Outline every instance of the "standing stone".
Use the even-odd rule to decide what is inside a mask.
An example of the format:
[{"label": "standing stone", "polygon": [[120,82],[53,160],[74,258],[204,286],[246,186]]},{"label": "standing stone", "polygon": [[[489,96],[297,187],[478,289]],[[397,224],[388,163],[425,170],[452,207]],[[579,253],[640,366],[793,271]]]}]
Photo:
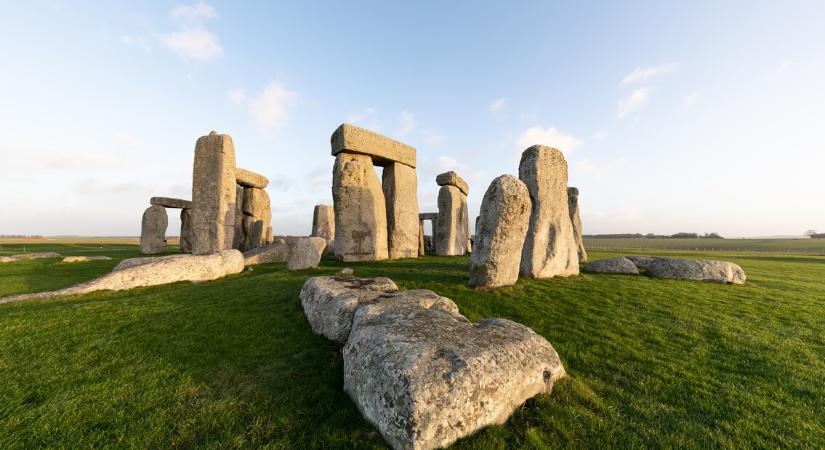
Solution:
[{"label": "standing stone", "polygon": [[142,218],[140,245],[141,254],[154,254],[163,252],[166,244],[165,236],[168,223],[168,216],[165,207],[154,205],[147,208],[144,212]]},{"label": "standing stone", "polygon": [[334,240],[335,236],[335,220],[334,209],[332,205],[316,205],[314,209],[312,231],[311,236],[317,237],[321,237],[329,241]]},{"label": "standing stone", "polygon": [[471,257],[470,282],[471,287],[491,288],[514,285],[518,278],[522,250],[529,223],[531,208],[529,192],[523,182],[510,175],[503,175],[493,181],[484,196],[477,225],[476,245]]},{"label": "standing stone", "polygon": [[193,253],[197,255],[215,253],[232,247],[234,238],[236,193],[235,152],[233,141],[229,135],[224,134],[220,135],[213,131],[209,135],[199,138],[196,145],[193,172],[192,211]]},{"label": "standing stone", "polygon": [[192,214],[191,209],[181,209],[180,218],[181,226],[179,247],[181,252],[186,253],[192,253]]},{"label": "standing stone", "polygon": [[419,245],[418,252],[419,256],[425,256],[426,252],[424,236],[424,227],[423,220],[419,220]]},{"label": "standing stone", "polygon": [[437,202],[439,211],[437,218],[434,222],[435,246],[437,255],[442,256],[464,255],[468,251],[469,235],[468,237],[469,224],[466,197],[458,187],[451,185],[445,185],[440,188]]},{"label": "standing stone", "polygon": [[333,182],[332,191],[334,203],[335,229],[335,242],[334,246],[336,257],[345,261],[371,261],[387,259],[388,255],[387,241],[386,206],[382,189],[371,160],[369,156],[347,153],[339,153],[336,157],[333,172]]},{"label": "standing stone", "polygon": [[243,225],[244,214],[243,213],[243,208],[244,188],[237,184],[236,189],[235,218],[235,227],[232,249],[242,249],[245,244],[246,236],[245,229]]},{"label": "standing stone", "polygon": [[264,245],[265,233],[266,233],[263,220],[258,220],[250,216],[245,216],[244,220],[246,224],[248,218],[249,230],[246,236],[246,242],[245,240],[244,250],[250,250]]},{"label": "standing stone", "polygon": [[568,208],[567,192],[568,170],[564,155],[557,149],[540,145],[534,145],[523,152],[519,168],[519,177],[525,184],[529,190],[532,203],[532,210],[529,227],[522,254],[521,267],[521,274],[533,278],[550,278],[556,276],[579,275],[578,253]]},{"label": "standing stone", "polygon": [[243,213],[265,222],[265,228],[268,227],[271,222],[271,205],[269,196],[267,192],[263,190],[255,188],[245,188],[243,196]]},{"label": "standing stone", "polygon": [[583,241],[583,232],[578,203],[579,190],[575,187],[568,187],[568,207],[573,230],[574,237],[577,247],[579,262],[587,262],[587,255]]},{"label": "standing stone", "polygon": [[412,258],[417,257],[419,240],[418,236],[419,232],[418,220],[419,212],[419,206],[417,196],[417,178],[415,169],[404,164],[395,162],[384,167],[382,187],[386,203],[389,259]]},{"label": "standing stone", "polygon": [[274,227],[270,226],[266,228],[266,237],[265,242],[266,240],[266,245],[268,245],[272,243],[274,239],[273,232],[273,228]]},{"label": "standing stone", "polygon": [[318,237],[299,237],[289,244],[289,249],[287,257],[287,266],[288,270],[300,270],[318,267],[324,250],[327,244],[325,239]]}]

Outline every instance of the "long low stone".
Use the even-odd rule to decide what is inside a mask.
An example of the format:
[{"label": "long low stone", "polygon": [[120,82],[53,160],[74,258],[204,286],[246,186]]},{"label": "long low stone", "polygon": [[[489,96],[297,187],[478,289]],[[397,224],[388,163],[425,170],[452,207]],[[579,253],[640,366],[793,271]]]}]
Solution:
[{"label": "long low stone", "polygon": [[334,132],[331,137],[331,153],[334,157],[340,153],[356,153],[370,156],[375,165],[384,166],[393,162],[397,162],[416,168],[416,148],[394,140],[374,132],[349,124],[341,124]]},{"label": "long low stone", "polygon": [[113,258],[106,256],[71,256],[63,258],[62,262],[69,263],[80,262],[84,262],[104,260],[110,260]]},{"label": "long low stone", "polygon": [[165,259],[168,259],[179,255],[168,255],[166,256],[144,257],[140,257],[125,259],[119,262],[112,270],[114,272],[120,271],[126,269],[146,264]]},{"label": "long low stone", "polygon": [[455,171],[449,171],[444,173],[437,175],[436,182],[439,186],[450,185],[458,187],[461,192],[465,195],[468,195],[469,187],[465,180],[459,176]]},{"label": "long low stone", "polygon": [[629,259],[624,257],[617,257],[603,260],[592,261],[582,266],[581,271],[583,272],[613,274],[639,274],[639,271],[635,264]]},{"label": "long low stone", "polygon": [[159,197],[151,197],[150,200],[151,205],[161,206],[166,208],[183,209],[192,209],[192,201],[177,198]]},{"label": "long low stone", "polygon": [[184,281],[209,281],[233,274],[240,273],[244,267],[243,255],[238,250],[225,250],[218,253],[206,255],[175,255],[159,258],[154,261],[113,272],[87,282],[81,283],[65,289],[60,290],[0,298],[0,303],[28,300],[35,300],[61,296],[83,294],[103,290],[119,291],[142,287],[160,285]]},{"label": "long low stone", "polygon": [[670,258],[654,258],[646,262],[645,269],[648,276],[659,278],[714,282],[721,283],[744,284],[747,276],[741,267],[731,262],[714,260],[689,260]]},{"label": "long low stone", "polygon": [[13,262],[17,261],[38,259],[59,258],[62,256],[58,253],[54,252],[40,252],[38,253],[32,253],[20,254],[8,256],[0,257],[0,262]]},{"label": "long low stone", "polygon": [[268,178],[261,174],[249,170],[235,167],[235,175],[237,184],[245,187],[263,189],[267,187],[269,182]]},{"label": "long low stone", "polygon": [[419,220],[436,220],[438,216],[438,212],[435,212],[431,213],[419,213]]}]

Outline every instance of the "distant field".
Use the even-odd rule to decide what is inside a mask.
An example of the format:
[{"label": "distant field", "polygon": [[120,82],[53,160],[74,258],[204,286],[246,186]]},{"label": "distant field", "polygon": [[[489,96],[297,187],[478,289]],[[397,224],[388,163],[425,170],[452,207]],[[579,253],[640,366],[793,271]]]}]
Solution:
[{"label": "distant field", "polygon": [[[105,248],[113,248],[112,245],[121,244],[128,244],[132,246],[138,245],[140,241],[140,237],[45,237],[43,238],[0,238],[0,255],[15,253],[26,252],[30,249],[37,249],[32,251],[59,251],[66,248],[67,245],[75,249],[84,249],[88,251]],[[167,243],[171,246],[177,246],[179,242],[179,237],[167,237]]]},{"label": "distant field", "polygon": [[619,249],[640,250],[649,249],[672,250],[744,252],[758,252],[789,253],[815,255],[825,255],[825,239],[688,239],[605,238],[585,238],[585,246],[589,249]]}]

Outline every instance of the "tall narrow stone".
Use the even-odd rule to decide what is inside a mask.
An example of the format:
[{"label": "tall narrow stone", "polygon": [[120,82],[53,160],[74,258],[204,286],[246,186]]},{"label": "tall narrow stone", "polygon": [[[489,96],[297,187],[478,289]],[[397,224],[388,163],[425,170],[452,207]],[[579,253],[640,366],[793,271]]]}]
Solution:
[{"label": "tall narrow stone", "polygon": [[424,225],[423,220],[419,220],[419,243],[418,252],[419,256],[425,256],[426,253],[424,235]]},{"label": "tall narrow stone", "polygon": [[335,227],[335,256],[345,261],[370,261],[388,259],[386,205],[382,189],[371,160],[370,156],[340,152],[336,157],[333,172],[333,182],[332,191],[334,203]]},{"label": "tall narrow stone", "polygon": [[469,241],[469,224],[466,197],[460,189],[453,185],[445,185],[440,188],[438,199],[438,218],[434,221],[435,229],[435,247],[437,255],[442,256],[462,255],[467,254]]},{"label": "tall narrow stone", "polygon": [[181,252],[186,253],[192,253],[192,214],[191,209],[186,208],[181,210],[180,217],[181,226],[179,247]]},{"label": "tall narrow stone", "polygon": [[235,158],[234,144],[230,136],[225,134],[220,135],[213,131],[209,135],[199,138],[196,145],[193,172],[192,211],[193,253],[197,255],[215,253],[232,247],[234,238],[236,191]]},{"label": "tall narrow stone", "polygon": [[519,177],[529,189],[532,206],[530,223],[522,254],[521,265],[521,274],[533,278],[550,278],[556,276],[579,275],[578,254],[569,213],[567,197],[568,167],[563,154],[557,149],[540,145],[534,145],[523,152],[519,168]]},{"label": "tall narrow stone", "polygon": [[244,217],[251,217],[256,222],[261,222],[261,228],[259,233],[256,231],[254,236],[247,235],[245,241],[244,250],[250,250],[262,245],[266,245],[266,232],[271,223],[271,205],[268,193],[262,189],[246,187],[243,194],[243,211]]},{"label": "tall narrow stone", "polygon": [[335,236],[335,220],[334,209],[332,205],[315,205],[313,213],[313,223],[311,236],[316,237],[321,237],[329,241],[334,240]]},{"label": "tall narrow stone", "polygon": [[147,208],[144,212],[142,218],[141,228],[140,249],[142,254],[154,254],[163,252],[165,248],[166,244],[165,236],[168,224],[168,216],[165,207],[154,205]]},{"label": "tall narrow stone", "polygon": [[529,223],[531,208],[529,192],[523,182],[511,175],[503,175],[494,180],[486,192],[481,205],[480,215],[477,224],[476,244],[471,257],[470,285],[474,287],[493,288],[515,284],[518,278],[522,250]]},{"label": "tall narrow stone", "polygon": [[243,226],[243,209],[244,187],[236,184],[235,223],[232,249],[241,249],[244,247],[246,238],[245,229]]},{"label": "tall narrow stone", "polygon": [[417,196],[417,180],[415,168],[395,162],[384,167],[382,187],[386,203],[389,259],[412,258],[417,257],[419,241],[418,237],[419,231],[418,223],[419,207]]},{"label": "tall narrow stone", "polygon": [[568,187],[568,205],[569,213],[573,229],[574,238],[576,242],[579,262],[587,262],[587,255],[583,241],[583,232],[578,203],[579,191],[577,187]]}]

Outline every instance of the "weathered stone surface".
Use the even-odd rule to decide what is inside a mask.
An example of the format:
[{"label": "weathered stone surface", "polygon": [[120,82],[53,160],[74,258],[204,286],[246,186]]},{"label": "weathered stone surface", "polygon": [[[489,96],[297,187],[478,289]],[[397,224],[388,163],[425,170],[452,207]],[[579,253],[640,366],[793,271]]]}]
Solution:
[{"label": "weathered stone surface", "polygon": [[633,255],[631,256],[626,256],[626,258],[632,262],[637,268],[642,270],[646,270],[648,265],[657,259],[659,259],[662,257],[646,256],[641,256]]},{"label": "weathered stone surface", "polygon": [[267,245],[273,242],[274,237],[273,234],[273,227],[269,225],[266,230],[265,244]]},{"label": "weathered stone surface", "polygon": [[304,285],[301,291],[300,296],[302,307],[314,333],[324,336],[328,339],[342,344],[347,342],[350,331],[354,314],[359,305],[374,301],[386,293],[398,292],[396,284],[388,278],[379,277],[375,278],[356,278],[348,276],[334,276],[332,277],[312,277]]},{"label": "weathered stone surface", "polygon": [[289,252],[289,246],[285,239],[274,239],[274,241],[270,244],[247,251],[243,253],[246,267],[247,266],[258,264],[280,262],[286,262]]},{"label": "weathered stone surface", "polygon": [[233,243],[232,248],[242,250],[246,242],[246,231],[248,231],[248,225],[243,224],[244,217],[243,210],[244,188],[238,184],[236,187],[235,214],[234,212],[235,220],[235,227],[233,237]]},{"label": "weathered stone surface", "polygon": [[567,164],[562,153],[554,148],[538,145],[534,145],[523,152],[519,168],[519,177],[529,189],[532,205],[530,224],[522,253],[521,274],[533,278],[550,278],[556,276],[579,275],[578,251],[573,233],[573,228],[568,209],[567,189],[568,173]]},{"label": "weathered stone surface", "polygon": [[193,255],[175,255],[159,258],[151,262],[115,271],[98,278],[65,289],[54,291],[0,298],[0,303],[27,300],[34,300],[59,296],[82,294],[103,290],[121,291],[141,287],[173,283],[183,281],[209,281],[233,274],[240,273],[244,267],[243,255],[238,250],[225,250],[215,254],[197,256]]},{"label": "weathered stone surface", "polygon": [[263,220],[268,225],[271,221],[271,204],[269,196],[267,192],[263,190],[255,188],[244,188],[243,205],[243,213],[246,215],[252,216],[259,220]]},{"label": "weathered stone surface", "polygon": [[382,186],[386,203],[388,242],[388,254],[390,259],[413,258],[418,256],[419,207],[417,195],[417,182],[416,169],[400,163],[392,163],[383,168],[383,179]]},{"label": "weathered stone surface", "polygon": [[436,254],[442,256],[465,255],[469,250],[469,223],[466,197],[456,186],[446,185],[440,188],[438,199],[439,214],[434,224],[435,244]]},{"label": "weathered stone surface", "polygon": [[550,392],[556,380],[564,376],[565,372],[557,353],[545,339],[524,326],[505,319],[486,319],[473,324],[460,314],[452,301],[428,291],[403,291],[391,298],[358,306],[355,313],[348,341],[344,349],[344,387],[366,419],[375,425],[389,444],[396,449],[431,449],[443,447],[488,425],[504,423],[514,410],[530,398],[540,393]]},{"label": "weathered stone surface", "polygon": [[461,192],[465,195],[468,195],[469,191],[468,185],[464,179],[459,176],[455,171],[449,171],[444,173],[437,175],[436,182],[439,186],[450,185],[458,187]]},{"label": "weathered stone surface", "polygon": [[229,135],[220,135],[213,131],[209,135],[199,138],[196,145],[193,171],[192,218],[193,254],[199,255],[218,252],[232,247],[234,238],[236,189],[235,162],[235,151],[233,141]]},{"label": "weathered stone surface", "polygon": [[529,222],[531,211],[529,192],[523,182],[511,175],[504,175],[494,179],[484,196],[481,206],[476,245],[470,259],[471,263],[469,284],[474,287],[493,288],[515,284],[518,278],[522,250]]},{"label": "weathered stone surface", "polygon": [[334,207],[331,205],[315,205],[313,213],[313,220],[311,236],[324,238],[329,241],[335,239],[335,222]]},{"label": "weathered stone surface", "polygon": [[639,274],[639,270],[629,258],[622,257],[613,258],[600,260],[589,262],[580,269],[584,272],[595,273],[618,274]]},{"label": "weathered stone surface", "polygon": [[419,220],[437,220],[438,216],[437,212],[433,213],[419,213]]},{"label": "weathered stone surface", "polygon": [[62,262],[66,263],[85,262],[103,260],[110,260],[113,258],[106,256],[69,256],[64,258],[63,258]]},{"label": "weathered stone surface", "polygon": [[244,216],[244,227],[246,228],[248,222],[248,229],[246,236],[245,244],[243,247],[244,250],[248,250],[260,247],[260,246],[264,245],[265,233],[265,225],[263,221],[250,216]]},{"label": "weathered stone surface", "polygon": [[126,269],[137,266],[146,264],[160,260],[170,258],[177,255],[169,255],[165,256],[145,257],[140,257],[125,259],[121,261],[113,268],[112,272],[120,271]]},{"label": "weathered stone surface", "polygon": [[0,257],[0,262],[13,262],[25,260],[40,259],[56,258],[60,258],[62,256],[58,253],[54,252],[40,252],[38,253],[30,253],[7,256]]},{"label": "weathered stone surface", "polygon": [[419,256],[425,256],[426,254],[425,240],[424,231],[424,226],[423,221],[419,221],[419,245],[418,252]]},{"label": "weathered stone surface", "polygon": [[236,183],[247,188],[253,188],[264,189],[268,186],[269,180],[263,175],[249,170],[235,167]]},{"label": "weathered stone surface", "polygon": [[587,262],[587,254],[584,246],[583,237],[583,231],[578,202],[579,192],[578,188],[574,187],[568,187],[568,208],[572,226],[573,228],[573,233],[577,248],[579,262]]},{"label": "weathered stone surface", "polygon": [[319,265],[323,252],[327,245],[327,241],[319,237],[302,237],[289,244],[289,252],[287,258],[287,268],[290,270],[300,270],[317,267]]},{"label": "weathered stone surface", "polygon": [[371,261],[388,259],[387,221],[386,206],[382,188],[369,156],[346,153],[339,153],[336,158],[333,171],[333,185],[332,189],[335,217],[335,242],[334,246],[336,257],[345,261]]},{"label": "weathered stone surface", "polygon": [[744,284],[747,276],[740,266],[730,262],[713,260],[689,260],[669,258],[656,258],[646,263],[646,274],[651,277],[723,283]]},{"label": "weathered stone surface", "polygon": [[192,253],[192,214],[191,209],[182,209],[180,215],[180,221],[181,225],[179,247],[181,252],[186,253]]},{"label": "weathered stone surface", "polygon": [[175,198],[159,197],[150,197],[150,204],[153,205],[162,206],[166,208],[181,209],[190,209],[192,206],[192,202],[187,200]]},{"label": "weathered stone surface", "polygon": [[168,216],[165,207],[154,205],[147,208],[143,213],[142,220],[140,243],[140,251],[144,254],[154,254],[163,252],[166,245],[166,241],[165,236],[168,224]]},{"label": "weathered stone surface", "polygon": [[350,124],[343,124],[336,129],[331,138],[332,155],[335,156],[341,153],[356,153],[370,156],[374,165],[385,166],[393,162],[398,162],[414,168],[416,167],[416,149],[412,147],[379,134]]}]

